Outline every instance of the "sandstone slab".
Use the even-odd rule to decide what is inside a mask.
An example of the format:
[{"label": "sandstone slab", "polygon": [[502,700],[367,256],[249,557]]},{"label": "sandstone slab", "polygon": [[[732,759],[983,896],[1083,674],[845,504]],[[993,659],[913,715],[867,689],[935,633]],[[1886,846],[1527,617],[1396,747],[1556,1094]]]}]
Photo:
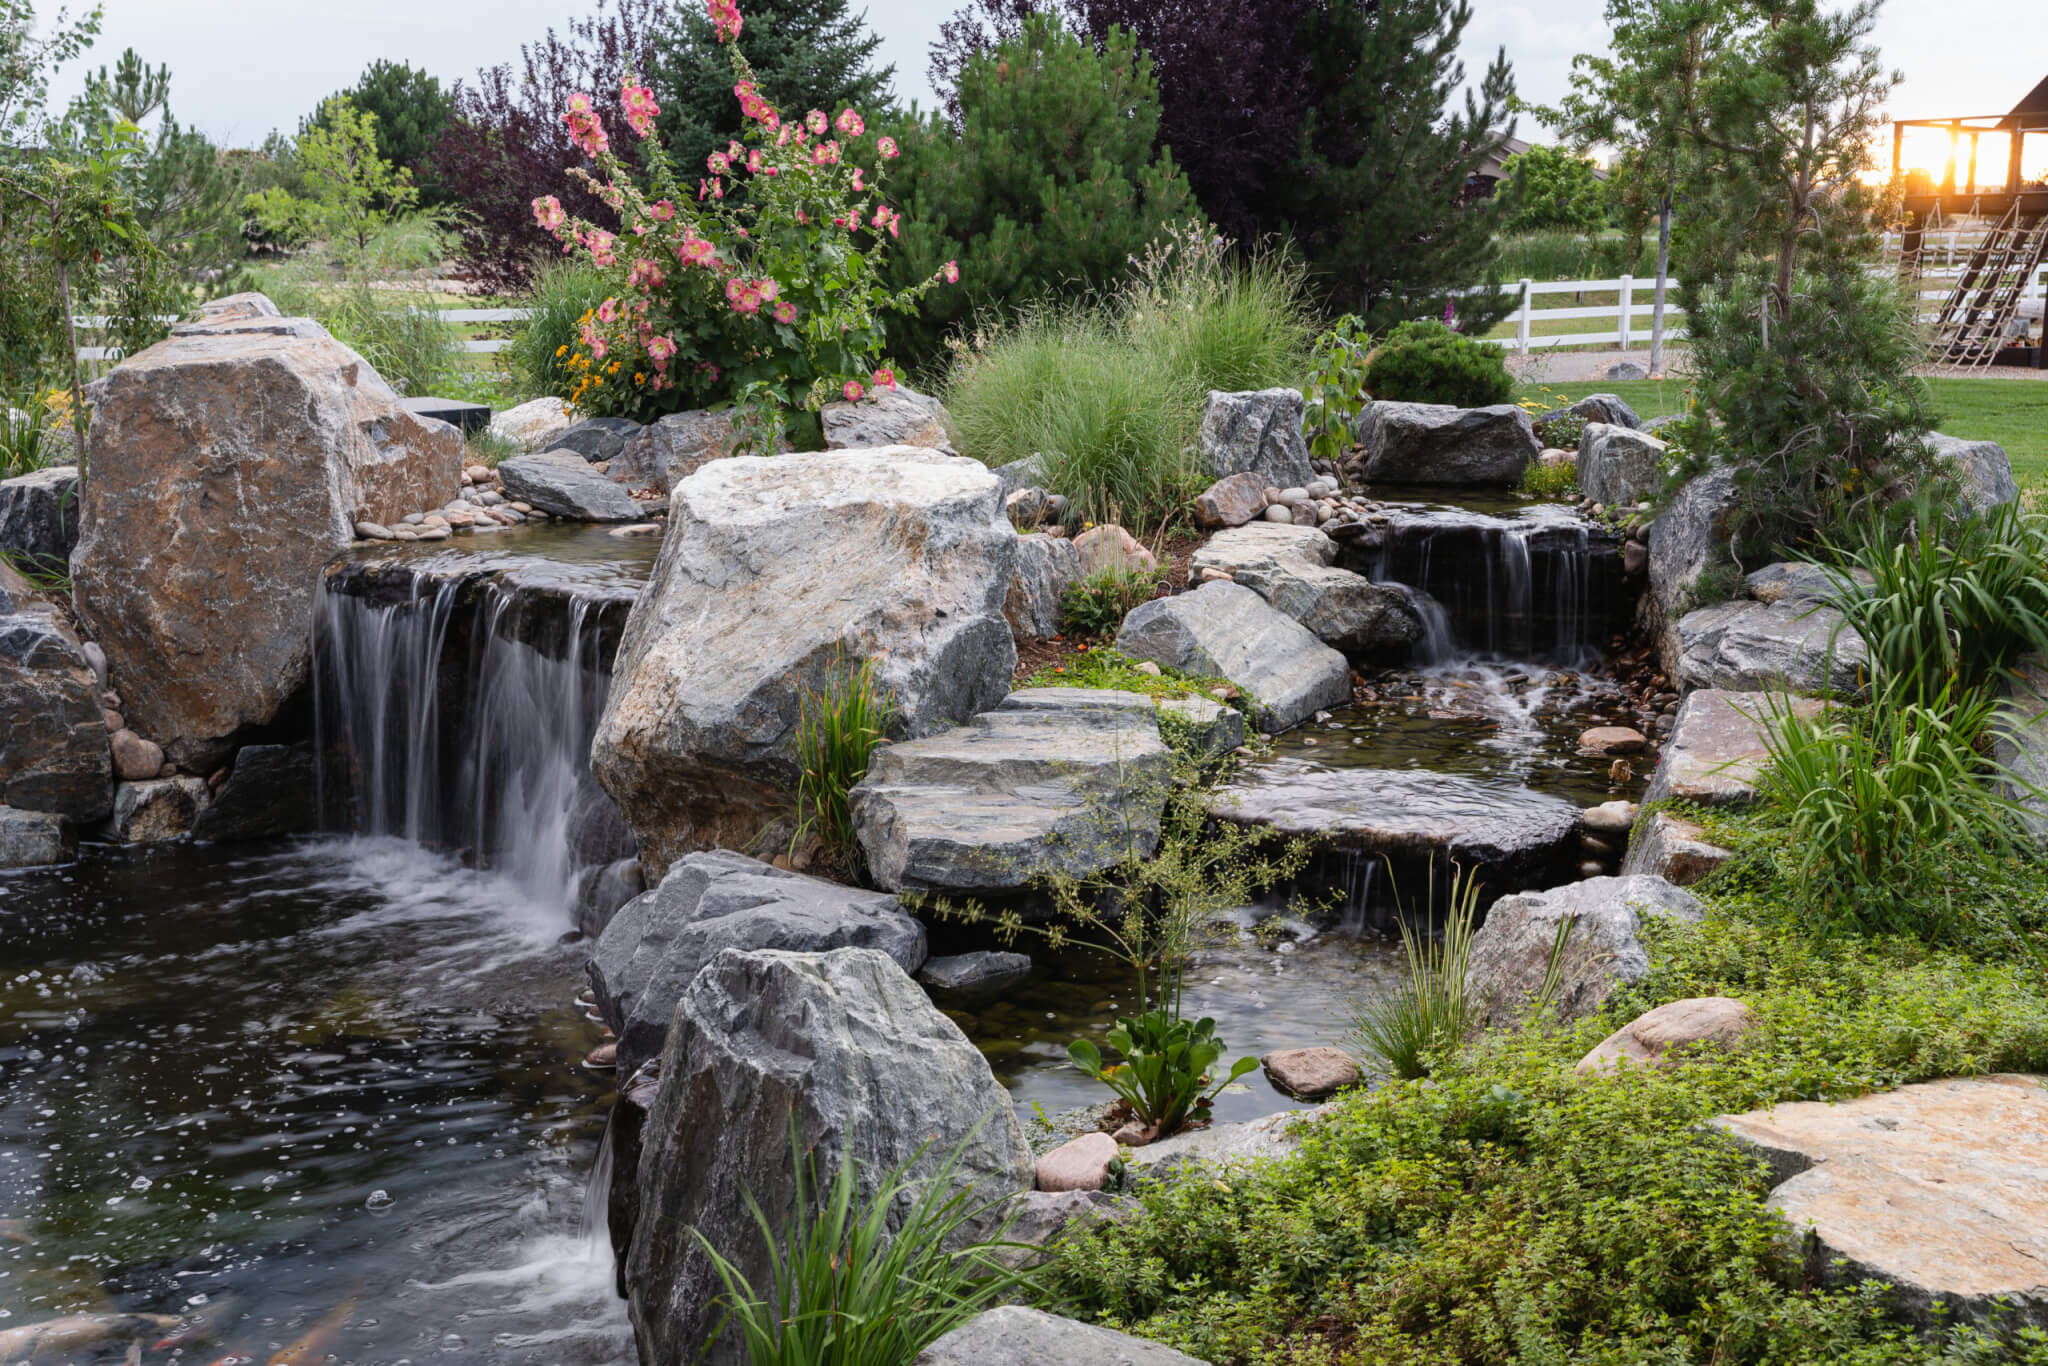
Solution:
[{"label": "sandstone slab", "polygon": [[1649,968],[1649,956],[1638,935],[1645,919],[1663,917],[1697,922],[1704,910],[1691,894],[1654,876],[1595,877],[1545,891],[1516,893],[1494,902],[1473,941],[1466,979],[1467,990],[1480,1002],[1484,1023],[1501,1026],[1517,1017],[1543,984],[1561,921],[1573,921],[1561,958],[1555,1008],[1564,1019],[1579,1019],[1596,1011],[1618,983],[1639,981]]},{"label": "sandstone slab", "polygon": [[1341,705],[1350,699],[1350,669],[1343,655],[1317,639],[1307,628],[1270,605],[1250,588],[1214,580],[1190,592],[1141,604],[1127,616],[1117,635],[1117,649],[1133,659],[1149,660],[1196,676],[1222,676],[1253,699],[1252,718],[1262,731],[1277,733],[1300,723],[1319,710]]},{"label": "sandstone slab", "polygon": [[1542,449],[1527,412],[1509,403],[1472,409],[1436,404],[1373,402],[1366,405],[1354,424],[1354,433],[1365,449],[1360,474],[1371,483],[1509,487],[1517,483]]},{"label": "sandstone slab", "polygon": [[1761,728],[1778,710],[1809,718],[1819,714],[1825,704],[1816,699],[1790,698],[1759,692],[1741,692],[1704,688],[1691,693],[1681,702],[1674,729],[1660,752],[1656,769],[1644,798],[1645,805],[1672,799],[1704,805],[1744,804],[1757,799],[1756,778],[1769,757]]},{"label": "sandstone slab", "polygon": [[1285,387],[1238,393],[1211,391],[1206,396],[1196,444],[1198,462],[1217,478],[1249,473],[1264,479],[1264,484],[1284,489],[1304,486],[1315,477],[1302,431],[1306,405],[1300,391]]},{"label": "sandstone slab", "polygon": [[1341,1050],[1329,1046],[1271,1051],[1261,1057],[1260,1062],[1267,1077],[1277,1089],[1303,1100],[1321,1100],[1363,1080],[1357,1061]]},{"label": "sandstone slab", "polygon": [[1574,1070],[1582,1074],[1612,1072],[1624,1064],[1673,1070],[1685,1059],[1684,1050],[1703,1047],[1725,1051],[1737,1048],[1753,1024],[1746,1005],[1737,999],[1718,996],[1682,999],[1653,1008],[1617,1030],[1582,1058]]}]

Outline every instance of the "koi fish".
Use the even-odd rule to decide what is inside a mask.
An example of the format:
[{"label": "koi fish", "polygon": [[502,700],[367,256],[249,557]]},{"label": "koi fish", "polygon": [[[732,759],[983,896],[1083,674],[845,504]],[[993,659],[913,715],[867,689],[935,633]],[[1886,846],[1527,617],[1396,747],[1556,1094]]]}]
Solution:
[{"label": "koi fish", "polygon": [[178,1326],[181,1320],[174,1315],[87,1313],[70,1315],[0,1332],[0,1361],[14,1362],[40,1355],[96,1348],[117,1340],[159,1335]]},{"label": "koi fish", "polygon": [[188,1347],[216,1339],[229,1324],[240,1315],[241,1301],[230,1295],[212,1300],[195,1312],[188,1315],[178,1327],[155,1342],[150,1350],[162,1351],[180,1347]]},{"label": "koi fish", "polygon": [[347,1321],[357,1307],[358,1299],[351,1298],[310,1328],[298,1339],[270,1358],[268,1366],[308,1366]]}]

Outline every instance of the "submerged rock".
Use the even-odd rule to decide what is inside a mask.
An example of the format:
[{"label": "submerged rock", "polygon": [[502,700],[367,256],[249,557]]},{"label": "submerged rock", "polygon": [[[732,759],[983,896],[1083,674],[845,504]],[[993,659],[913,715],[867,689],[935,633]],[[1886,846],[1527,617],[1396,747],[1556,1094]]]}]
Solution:
[{"label": "submerged rock", "polygon": [[1219,570],[1313,632],[1322,641],[1352,656],[1366,656],[1405,651],[1423,637],[1423,626],[1410,594],[1400,586],[1376,583],[1348,570],[1331,567],[1339,551],[1332,538],[1314,527],[1261,522],[1221,531],[1190,557],[1190,573],[1198,576],[1202,570]]},{"label": "submerged rock", "polygon": [[1222,676],[1251,697],[1253,720],[1263,732],[1278,733],[1302,722],[1317,711],[1344,704],[1350,697],[1350,668],[1343,655],[1323,643],[1299,623],[1272,607],[1254,591],[1234,583],[1211,581],[1190,592],[1141,604],[1127,616],[1116,637],[1117,649],[1131,658],[1151,661],[1197,676]]},{"label": "submerged rock", "polygon": [[963,727],[883,747],[872,754],[866,775],[848,796],[851,812],[871,874],[881,887],[965,894],[1018,891],[1049,872],[1085,876],[1130,858],[1150,857],[1158,838],[1162,810],[1172,782],[1172,756],[1160,736],[1157,712],[1150,698],[1120,691],[1046,688],[1020,690]]},{"label": "submerged rock", "polygon": [[772,1233],[779,1235],[797,1213],[792,1144],[813,1163],[823,1185],[850,1159],[860,1203],[907,1163],[913,1177],[954,1159],[953,1180],[972,1184],[975,1202],[999,1200],[1032,1184],[1030,1147],[1009,1098],[966,1037],[885,954],[858,948],[818,954],[731,950],[718,955],[688,986],[674,1012],[675,1025],[663,1055],[660,1091],[645,1124],[639,1174],[641,1205],[627,1266],[631,1314],[642,1360],[736,1366],[747,1360],[744,1340],[729,1331],[697,1356],[722,1317],[720,1282],[693,1230],[759,1286],[769,1285],[768,1251],[741,1191],[751,1193]]},{"label": "submerged rock", "polygon": [[782,870],[730,851],[713,851],[686,855],[657,887],[631,900],[614,915],[598,939],[587,968],[604,1018],[618,1036],[620,1073],[628,1075],[661,1051],[677,1001],[699,971],[725,948],[818,951],[852,946],[883,950],[906,972],[917,970],[926,957],[926,935],[920,922],[902,911],[893,895],[858,890]]},{"label": "submerged rock", "polygon": [[1358,472],[1366,482],[1375,483],[1509,487],[1517,483],[1542,449],[1527,412],[1510,403],[1470,409],[1445,405],[1375,401],[1364,406],[1353,429],[1365,452]]},{"label": "submerged rock", "polygon": [[2008,1328],[2048,1325],[2048,1181],[2042,1180],[2043,1154],[2048,1151],[2048,1092],[2041,1077],[2007,1074],[1926,1082],[1843,1102],[1781,1102],[1767,1109],[1717,1117],[1712,1123],[1769,1163],[1778,1184],[1767,1204],[1804,1235],[1809,1274],[1817,1281],[1852,1285],[1873,1280],[1889,1286],[1892,1297],[1922,1322],[1997,1319]]},{"label": "submerged rock", "polygon": [[690,848],[748,846],[772,829],[784,829],[798,768],[794,747],[800,696],[864,657],[877,660],[876,685],[894,699],[899,736],[925,736],[993,707],[1010,690],[1016,647],[1003,608],[1016,564],[1018,537],[1001,515],[997,478],[977,462],[913,448],[892,448],[715,460],[675,486],[663,551],[627,622],[592,753],[592,772],[620,806],[652,877]]},{"label": "submerged rock", "polygon": [[69,557],[78,537],[79,513],[77,465],[51,465],[0,481],[0,550],[61,572],[68,572]]},{"label": "submerged rock", "polygon": [[1341,1050],[1327,1046],[1271,1051],[1261,1057],[1260,1063],[1268,1079],[1280,1091],[1303,1100],[1321,1100],[1361,1081],[1362,1074],[1356,1060]]},{"label": "submerged rock", "polygon": [[930,991],[946,994],[949,998],[975,1002],[994,999],[1028,979],[1032,970],[1032,961],[1028,955],[1014,952],[979,950],[963,954],[927,959],[917,974],[917,980]]},{"label": "submerged rock", "polygon": [[1812,718],[1825,706],[1818,699],[1792,698],[1760,692],[1738,692],[1707,688],[1692,692],[1681,703],[1674,728],[1662,749],[1643,804],[1674,800],[1704,805],[1743,804],[1756,800],[1756,778],[1769,757],[1761,726],[1780,711]]},{"label": "submerged rock", "polygon": [[1267,485],[1283,489],[1304,486],[1315,477],[1303,435],[1304,399],[1300,391],[1283,387],[1257,391],[1233,393],[1212,390],[1206,396],[1196,446],[1199,465],[1218,479],[1248,473],[1261,477]]},{"label": "submerged rock", "polygon": [[1680,618],[1675,627],[1680,654],[1677,677],[1682,687],[1748,691],[1779,689],[1853,697],[1862,695],[1868,683],[1869,657],[1865,642],[1837,611],[1826,606],[1737,601],[1700,609]]},{"label": "submerged rock", "polygon": [[1106,1366],[1202,1366],[1200,1360],[1154,1342],[1013,1304],[988,1310],[938,1339],[915,1359],[911,1366]]},{"label": "submerged rock", "polygon": [[1554,1007],[1562,1019],[1578,1019],[1596,1012],[1617,983],[1639,981],[1649,968],[1649,956],[1638,935],[1644,918],[1665,917],[1697,922],[1704,915],[1702,905],[1690,894],[1655,876],[1595,877],[1546,891],[1523,892],[1495,901],[1474,938],[1466,978],[1466,991],[1481,1003],[1481,1019],[1488,1025],[1503,1025],[1517,1018],[1544,983],[1561,921],[1574,922],[1564,945]]},{"label": "submerged rock", "polygon": [[937,399],[899,385],[892,389],[876,389],[871,396],[858,402],[835,401],[825,405],[820,413],[827,450],[905,446],[932,449],[948,455],[958,455],[950,440],[947,411]]},{"label": "submerged rock", "polygon": [[85,649],[57,607],[4,562],[0,560],[0,804],[27,811],[50,812],[73,822],[90,822],[105,816],[111,808],[112,763],[100,695],[102,688]]},{"label": "submerged rock", "polygon": [[569,449],[553,449],[503,460],[496,469],[507,499],[524,501],[552,516],[570,520],[598,522],[635,522],[644,515],[639,503],[620,485],[594,470],[582,455]]}]

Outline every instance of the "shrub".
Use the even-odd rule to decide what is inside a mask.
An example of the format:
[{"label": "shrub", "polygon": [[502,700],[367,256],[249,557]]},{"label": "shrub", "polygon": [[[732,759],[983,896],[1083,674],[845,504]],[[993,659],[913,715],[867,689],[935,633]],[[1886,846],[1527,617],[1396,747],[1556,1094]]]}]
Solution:
[{"label": "shrub", "polygon": [[1575,461],[1548,463],[1538,460],[1530,463],[1525,469],[1517,485],[1517,492],[1529,497],[1549,501],[1562,501],[1576,498],[1578,491]]},{"label": "shrub", "polygon": [[1356,315],[1344,315],[1319,336],[1313,348],[1309,380],[1304,390],[1307,411],[1304,426],[1313,457],[1333,462],[1340,460],[1352,447],[1354,422],[1370,399],[1366,384],[1366,371],[1374,340]]},{"label": "shrub", "polygon": [[887,730],[895,715],[894,699],[876,685],[877,661],[868,657],[849,669],[835,660],[823,689],[800,686],[795,750],[801,770],[797,794],[798,826],[791,847],[807,833],[815,833],[828,851],[851,868],[858,866],[861,848],[851,818],[848,795],[864,776],[874,750],[885,742]]},{"label": "shrub", "polygon": [[1129,1108],[1134,1119],[1160,1137],[1169,1136],[1190,1125],[1208,1121],[1214,1097],[1235,1080],[1260,1065],[1255,1057],[1238,1058],[1224,1075],[1212,1076],[1211,1070],[1224,1057],[1224,1043],[1215,1037],[1215,1020],[1206,1017],[1191,1022],[1168,1010],[1153,1010],[1132,1018],[1119,1018],[1107,1034],[1107,1041],[1123,1061],[1106,1067],[1094,1042],[1082,1038],[1068,1045],[1070,1063],[1111,1088]]},{"label": "shrub", "polygon": [[530,315],[518,326],[503,356],[528,393],[566,397],[575,389],[576,377],[567,364],[577,344],[582,318],[595,312],[622,282],[617,275],[583,261],[556,261],[543,266],[534,276],[532,293],[523,301]]},{"label": "shrub", "polygon": [[1463,337],[1437,321],[1421,320],[1400,324],[1373,355],[1367,367],[1366,386],[1376,400],[1444,404],[1467,408],[1506,403],[1516,387],[1507,371],[1500,348]]},{"label": "shrub", "polygon": [[1502,170],[1512,183],[1506,189],[1511,216],[1504,227],[1510,232],[1564,229],[1587,233],[1598,232],[1606,222],[1603,188],[1592,161],[1558,148],[1533,145],[1528,151],[1505,159]]},{"label": "shrub", "polygon": [[1063,629],[1070,636],[1112,636],[1130,611],[1156,595],[1160,580],[1156,575],[1133,569],[1110,567],[1086,576],[1068,588],[1061,600],[1061,618]]}]

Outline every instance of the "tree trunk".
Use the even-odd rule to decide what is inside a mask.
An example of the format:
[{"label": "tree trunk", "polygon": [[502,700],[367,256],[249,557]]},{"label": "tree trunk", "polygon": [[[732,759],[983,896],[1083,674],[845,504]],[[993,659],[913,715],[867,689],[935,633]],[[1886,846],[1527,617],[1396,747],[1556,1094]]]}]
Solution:
[{"label": "tree trunk", "polygon": [[88,462],[85,457],[86,416],[82,391],[82,379],[79,367],[76,327],[68,284],[68,265],[60,258],[57,264],[57,280],[67,342],[69,367],[71,378],[71,411],[80,481],[85,483],[89,478]]},{"label": "tree trunk", "polygon": [[1659,213],[1659,232],[1657,266],[1653,307],[1652,334],[1648,368],[1652,378],[1662,378],[1665,320],[1672,214],[1672,199],[1668,190],[1662,198]]}]

